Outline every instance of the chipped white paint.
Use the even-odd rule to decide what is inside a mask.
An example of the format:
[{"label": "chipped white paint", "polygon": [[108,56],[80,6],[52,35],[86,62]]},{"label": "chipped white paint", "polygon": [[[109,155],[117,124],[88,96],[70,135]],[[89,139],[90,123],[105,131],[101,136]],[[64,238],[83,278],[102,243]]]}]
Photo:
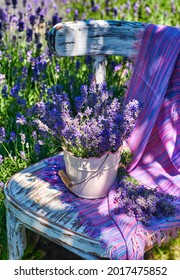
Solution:
[{"label": "chipped white paint", "polygon": [[94,61],[93,65],[94,69],[93,69],[95,77],[95,80],[96,84],[100,84],[104,82],[106,79],[106,60],[105,55],[98,55],[94,57]]},{"label": "chipped white paint", "polygon": [[137,22],[115,21],[111,20],[107,21],[101,20],[92,20],[88,21],[66,22],[57,24],[53,27],[49,34],[49,45],[52,50],[59,56],[72,56],[95,55],[117,55],[129,57],[133,56],[137,53],[137,49],[133,47],[135,46],[137,41],[141,40],[142,32],[146,25],[142,23]]},{"label": "chipped white paint", "polygon": [[7,209],[6,215],[7,231],[8,243],[9,259],[11,260],[15,260],[19,259],[23,256],[24,252],[24,250],[26,247],[26,235],[24,225],[19,221],[21,220],[17,219],[11,211]]},{"label": "chipped white paint", "polygon": [[106,76],[105,57],[108,55],[118,55],[126,57],[134,57],[137,53],[138,48],[136,46],[140,43],[145,26],[145,24],[136,22],[117,21],[93,20],[88,21],[66,22],[57,24],[53,27],[49,33],[48,37],[49,47],[54,51],[56,55],[61,56],[79,56],[90,55],[94,56],[94,66],[93,64],[95,78],[95,82],[99,84],[105,81]]}]

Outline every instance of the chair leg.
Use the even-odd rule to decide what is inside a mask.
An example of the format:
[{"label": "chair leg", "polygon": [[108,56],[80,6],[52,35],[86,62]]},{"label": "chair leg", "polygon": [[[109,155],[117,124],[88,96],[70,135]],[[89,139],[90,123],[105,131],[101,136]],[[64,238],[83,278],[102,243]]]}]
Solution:
[{"label": "chair leg", "polygon": [[17,260],[21,258],[23,256],[25,248],[26,248],[26,233],[25,228],[19,220],[14,216],[12,212],[11,212],[7,209],[6,217],[7,225],[7,232],[8,248],[8,252],[9,260]]}]

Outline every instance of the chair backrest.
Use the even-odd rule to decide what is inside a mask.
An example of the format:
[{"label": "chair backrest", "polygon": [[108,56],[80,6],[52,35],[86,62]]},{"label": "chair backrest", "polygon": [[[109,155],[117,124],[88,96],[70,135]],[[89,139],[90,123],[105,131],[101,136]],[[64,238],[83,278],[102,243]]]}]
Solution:
[{"label": "chair backrest", "polygon": [[106,76],[105,61],[107,55],[117,55],[125,57],[131,57],[135,56],[138,50],[135,46],[137,46],[142,37],[143,31],[147,24],[136,22],[117,21],[93,20],[88,21],[64,22],[57,24],[53,27],[49,33],[48,38],[48,42],[49,46],[54,52],[58,56],[81,56],[90,55],[94,56],[94,71],[96,83],[98,84],[104,81]]}]

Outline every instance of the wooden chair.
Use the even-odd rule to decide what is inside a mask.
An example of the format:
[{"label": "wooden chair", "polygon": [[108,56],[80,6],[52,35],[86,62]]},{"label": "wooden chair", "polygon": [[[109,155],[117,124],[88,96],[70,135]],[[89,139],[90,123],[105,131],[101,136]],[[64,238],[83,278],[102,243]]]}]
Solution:
[{"label": "wooden chair", "polygon": [[[38,169],[39,173],[45,165],[45,159],[15,174],[5,186],[5,203],[7,210],[7,229],[8,237],[9,259],[18,259],[22,257],[26,246],[26,236],[25,227],[66,248],[85,259],[90,259],[109,258],[108,253],[101,247],[99,238],[91,238],[85,233],[83,225],[75,230],[74,222],[79,213],[71,215],[67,212],[63,204],[57,199],[58,190],[47,188],[47,182],[39,180],[35,173]],[[142,40],[139,34],[142,34],[146,24],[121,21],[108,21],[98,20],[96,21],[88,21],[66,22],[58,24],[49,32],[49,45],[58,56],[77,56],[92,55],[94,58],[94,71],[96,83],[100,83],[104,81],[106,76],[106,56],[111,55],[117,55],[125,57],[133,57],[137,52],[137,48],[133,47]]]}]

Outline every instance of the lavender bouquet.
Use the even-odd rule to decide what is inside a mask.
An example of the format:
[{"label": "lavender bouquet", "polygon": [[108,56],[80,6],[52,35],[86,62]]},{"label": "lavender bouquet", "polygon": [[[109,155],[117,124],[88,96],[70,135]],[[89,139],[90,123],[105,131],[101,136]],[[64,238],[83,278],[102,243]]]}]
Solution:
[{"label": "lavender bouquet", "polygon": [[106,83],[99,85],[94,85],[93,82],[90,86],[82,85],[80,91],[80,95],[73,97],[73,95],[65,93],[60,85],[53,86],[48,91],[48,97],[46,101],[42,101],[36,104],[34,109],[37,117],[34,121],[39,127],[40,130],[49,131],[54,137],[60,141],[61,146],[78,157],[88,158],[91,157],[98,157],[109,151],[116,152],[122,144],[124,140],[129,137],[135,125],[135,122],[139,114],[141,106],[137,100],[132,100],[124,107],[121,100],[113,96],[113,91],[107,89]]}]

